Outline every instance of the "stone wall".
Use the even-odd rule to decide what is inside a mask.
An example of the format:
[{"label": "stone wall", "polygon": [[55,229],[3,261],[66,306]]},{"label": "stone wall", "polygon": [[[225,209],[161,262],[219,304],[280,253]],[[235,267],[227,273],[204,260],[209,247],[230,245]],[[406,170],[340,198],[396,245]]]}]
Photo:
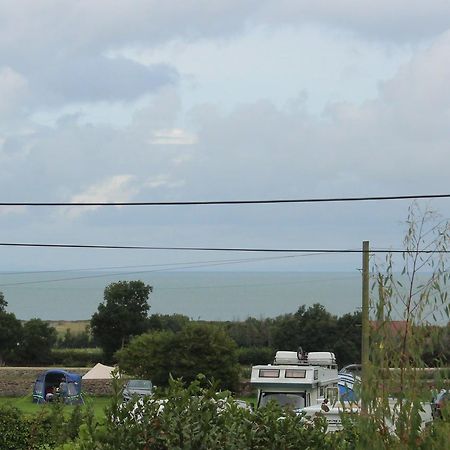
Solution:
[{"label": "stone wall", "polygon": [[[17,397],[29,395],[32,393],[34,383],[39,374],[49,368],[38,367],[0,367],[0,396],[10,396]],[[82,391],[87,394],[92,395],[112,395],[112,385],[111,380],[86,380],[82,382]],[[89,368],[63,368],[63,370],[83,375],[91,369]]]}]

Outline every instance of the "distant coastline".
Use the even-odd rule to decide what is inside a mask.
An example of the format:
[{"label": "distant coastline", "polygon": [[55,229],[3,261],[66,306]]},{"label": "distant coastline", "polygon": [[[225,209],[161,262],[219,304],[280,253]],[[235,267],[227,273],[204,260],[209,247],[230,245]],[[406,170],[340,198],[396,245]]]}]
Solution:
[{"label": "distant coastline", "polygon": [[70,277],[65,273],[19,275],[0,273],[0,288],[8,302],[8,310],[15,313],[19,319],[26,320],[35,317],[48,321],[84,321],[89,319],[103,300],[103,290],[109,283],[120,280],[140,279],[154,287],[150,300],[150,313],[172,314],[179,313],[196,320],[244,320],[248,317],[271,317],[296,311],[299,305],[310,305],[321,302],[331,313],[339,315],[354,311],[360,306],[361,286],[361,278],[359,272],[214,272],[178,272],[105,274],[97,272],[70,273]]}]

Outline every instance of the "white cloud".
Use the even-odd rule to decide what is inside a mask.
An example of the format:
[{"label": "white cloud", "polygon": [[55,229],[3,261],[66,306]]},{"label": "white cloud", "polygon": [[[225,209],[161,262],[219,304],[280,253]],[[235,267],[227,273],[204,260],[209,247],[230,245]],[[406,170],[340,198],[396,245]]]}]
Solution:
[{"label": "white cloud", "polygon": [[163,174],[157,176],[151,177],[146,180],[143,187],[147,187],[151,189],[162,188],[176,188],[181,187],[185,184],[182,180],[178,180],[178,181],[171,179],[170,175]]},{"label": "white cloud", "polygon": [[[138,187],[135,183],[135,177],[131,175],[116,175],[90,186],[82,192],[73,196],[70,201],[73,203],[91,203],[114,202],[126,202],[133,198],[139,191]],[[85,212],[95,210],[99,208],[98,206],[91,206],[87,207],[71,207],[65,211],[69,218],[76,218]]]},{"label": "white cloud", "polygon": [[149,143],[153,144],[166,145],[192,145],[197,142],[197,138],[194,134],[182,129],[174,128],[176,129],[168,129],[156,130],[152,132],[152,136],[149,140]]}]

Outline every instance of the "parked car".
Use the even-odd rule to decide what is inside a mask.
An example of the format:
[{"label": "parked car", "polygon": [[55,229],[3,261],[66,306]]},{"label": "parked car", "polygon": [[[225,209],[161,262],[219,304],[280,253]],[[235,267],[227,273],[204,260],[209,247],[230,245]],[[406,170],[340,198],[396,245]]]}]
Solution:
[{"label": "parked car", "polygon": [[123,392],[123,400],[126,402],[130,400],[134,396],[140,397],[151,396],[153,392],[153,386],[151,380],[140,380],[134,379],[132,380],[128,380],[124,387]]},{"label": "parked car", "polygon": [[450,397],[450,392],[447,390],[441,390],[433,400],[431,404],[432,410],[433,419],[442,418],[442,411],[448,404]]}]

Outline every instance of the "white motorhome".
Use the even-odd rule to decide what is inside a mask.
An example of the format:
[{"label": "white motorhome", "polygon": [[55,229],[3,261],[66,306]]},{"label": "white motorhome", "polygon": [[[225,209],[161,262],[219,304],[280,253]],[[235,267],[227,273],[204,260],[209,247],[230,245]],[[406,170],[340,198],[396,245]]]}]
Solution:
[{"label": "white motorhome", "polygon": [[338,393],[337,389],[339,377],[334,353],[328,352],[311,352],[307,353],[286,351],[277,351],[273,364],[252,366],[251,385],[258,389],[257,400],[257,407],[264,407],[269,401],[273,400],[281,406],[288,406],[295,410],[299,410],[305,407],[323,403],[326,398],[332,401],[337,399]]}]

